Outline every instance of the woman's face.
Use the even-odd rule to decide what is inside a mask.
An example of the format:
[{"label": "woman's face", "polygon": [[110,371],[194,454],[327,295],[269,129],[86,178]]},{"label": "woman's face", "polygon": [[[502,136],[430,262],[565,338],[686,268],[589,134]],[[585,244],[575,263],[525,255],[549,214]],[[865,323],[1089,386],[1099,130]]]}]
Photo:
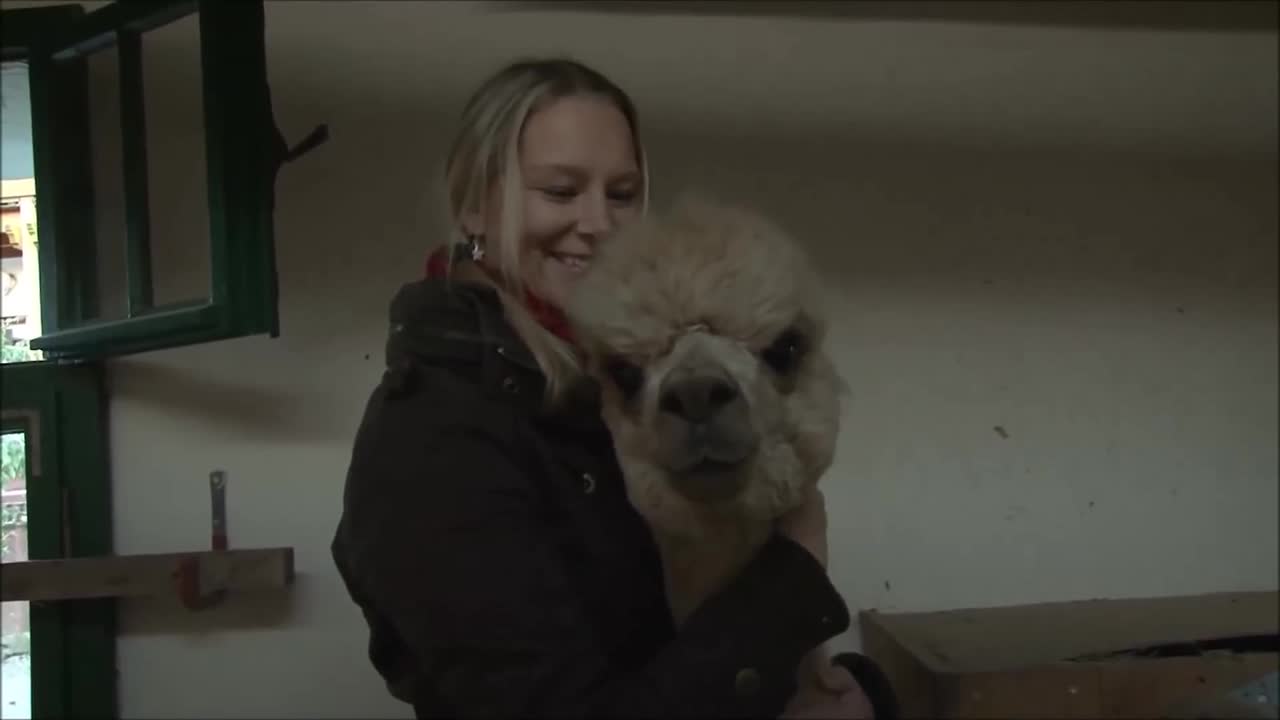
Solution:
[{"label": "woman's face", "polygon": [[[627,119],[611,102],[598,96],[582,95],[559,98],[531,113],[524,126],[519,155],[522,180],[522,266],[525,283],[538,295],[557,306],[563,306],[574,283],[589,265],[597,243],[621,225],[640,214],[643,181]],[[485,220],[488,228],[500,227],[500,209]]]}]

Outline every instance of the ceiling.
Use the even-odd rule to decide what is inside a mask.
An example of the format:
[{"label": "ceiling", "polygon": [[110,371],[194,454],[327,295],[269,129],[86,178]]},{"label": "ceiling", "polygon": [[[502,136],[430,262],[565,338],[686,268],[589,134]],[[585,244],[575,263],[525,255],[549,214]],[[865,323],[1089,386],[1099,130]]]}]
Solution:
[{"label": "ceiling", "polygon": [[[545,53],[570,54],[602,68],[634,94],[648,126],[715,135],[839,134],[861,138],[1008,145],[1166,147],[1276,152],[1278,91],[1275,3],[1045,2],[644,3],[323,1],[311,2],[267,2],[269,61],[274,94],[309,97],[314,104],[414,104],[452,113],[463,96],[483,75],[511,57]],[[173,51],[159,36],[148,47],[149,58]],[[32,3],[5,2],[6,8]]]},{"label": "ceiling", "polygon": [[920,20],[998,24],[1104,28],[1210,30],[1274,30],[1280,17],[1280,4],[1255,0],[966,0],[680,0],[496,0],[485,3],[490,9],[524,10],[535,9],[635,15],[670,15],[802,17],[860,20]]}]

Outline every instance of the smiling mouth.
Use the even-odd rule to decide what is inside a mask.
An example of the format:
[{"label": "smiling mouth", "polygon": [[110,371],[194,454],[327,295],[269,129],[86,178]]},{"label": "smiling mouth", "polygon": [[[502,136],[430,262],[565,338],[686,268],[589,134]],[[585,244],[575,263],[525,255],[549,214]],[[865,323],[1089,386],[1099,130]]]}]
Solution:
[{"label": "smiling mouth", "polygon": [[590,264],[591,259],[591,255],[586,255],[566,253],[547,252],[545,256],[563,265],[570,270],[574,272],[584,272]]}]

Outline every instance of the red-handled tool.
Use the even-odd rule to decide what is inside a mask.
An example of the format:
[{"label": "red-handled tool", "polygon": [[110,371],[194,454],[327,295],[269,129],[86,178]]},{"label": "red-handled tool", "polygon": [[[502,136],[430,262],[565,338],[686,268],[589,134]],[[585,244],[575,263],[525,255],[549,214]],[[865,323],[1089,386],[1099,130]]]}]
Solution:
[{"label": "red-handled tool", "polygon": [[[225,589],[207,590],[208,585],[218,586],[225,578],[208,578],[209,572],[202,572],[202,566],[197,555],[180,561],[174,573],[174,579],[180,601],[188,610],[202,610],[217,604],[227,595]],[[225,551],[228,547],[225,498],[227,480],[225,471],[218,470],[210,473],[209,480],[211,496],[211,546],[214,551]]]}]

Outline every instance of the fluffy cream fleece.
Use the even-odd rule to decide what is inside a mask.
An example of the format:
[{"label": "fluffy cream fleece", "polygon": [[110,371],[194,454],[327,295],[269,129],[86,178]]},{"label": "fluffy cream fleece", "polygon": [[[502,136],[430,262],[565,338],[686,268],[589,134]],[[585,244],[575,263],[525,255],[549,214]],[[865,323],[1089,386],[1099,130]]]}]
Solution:
[{"label": "fluffy cream fleece", "polygon": [[[766,539],[776,518],[799,503],[808,487],[817,483],[832,461],[845,386],[825,351],[826,322],[821,281],[804,252],[782,228],[754,211],[687,197],[667,214],[650,214],[598,247],[590,269],[579,282],[566,309],[587,354],[587,370],[600,382],[605,419],[612,433],[630,500],[651,526],[661,549],[669,602],[679,623],[741,568]],[[686,378],[708,378],[730,389],[733,399],[701,425],[674,415],[664,396]],[[745,458],[730,467],[696,465],[699,452]],[[682,488],[712,488],[701,496]],[[817,650],[814,663],[826,660],[825,650]]]}]

